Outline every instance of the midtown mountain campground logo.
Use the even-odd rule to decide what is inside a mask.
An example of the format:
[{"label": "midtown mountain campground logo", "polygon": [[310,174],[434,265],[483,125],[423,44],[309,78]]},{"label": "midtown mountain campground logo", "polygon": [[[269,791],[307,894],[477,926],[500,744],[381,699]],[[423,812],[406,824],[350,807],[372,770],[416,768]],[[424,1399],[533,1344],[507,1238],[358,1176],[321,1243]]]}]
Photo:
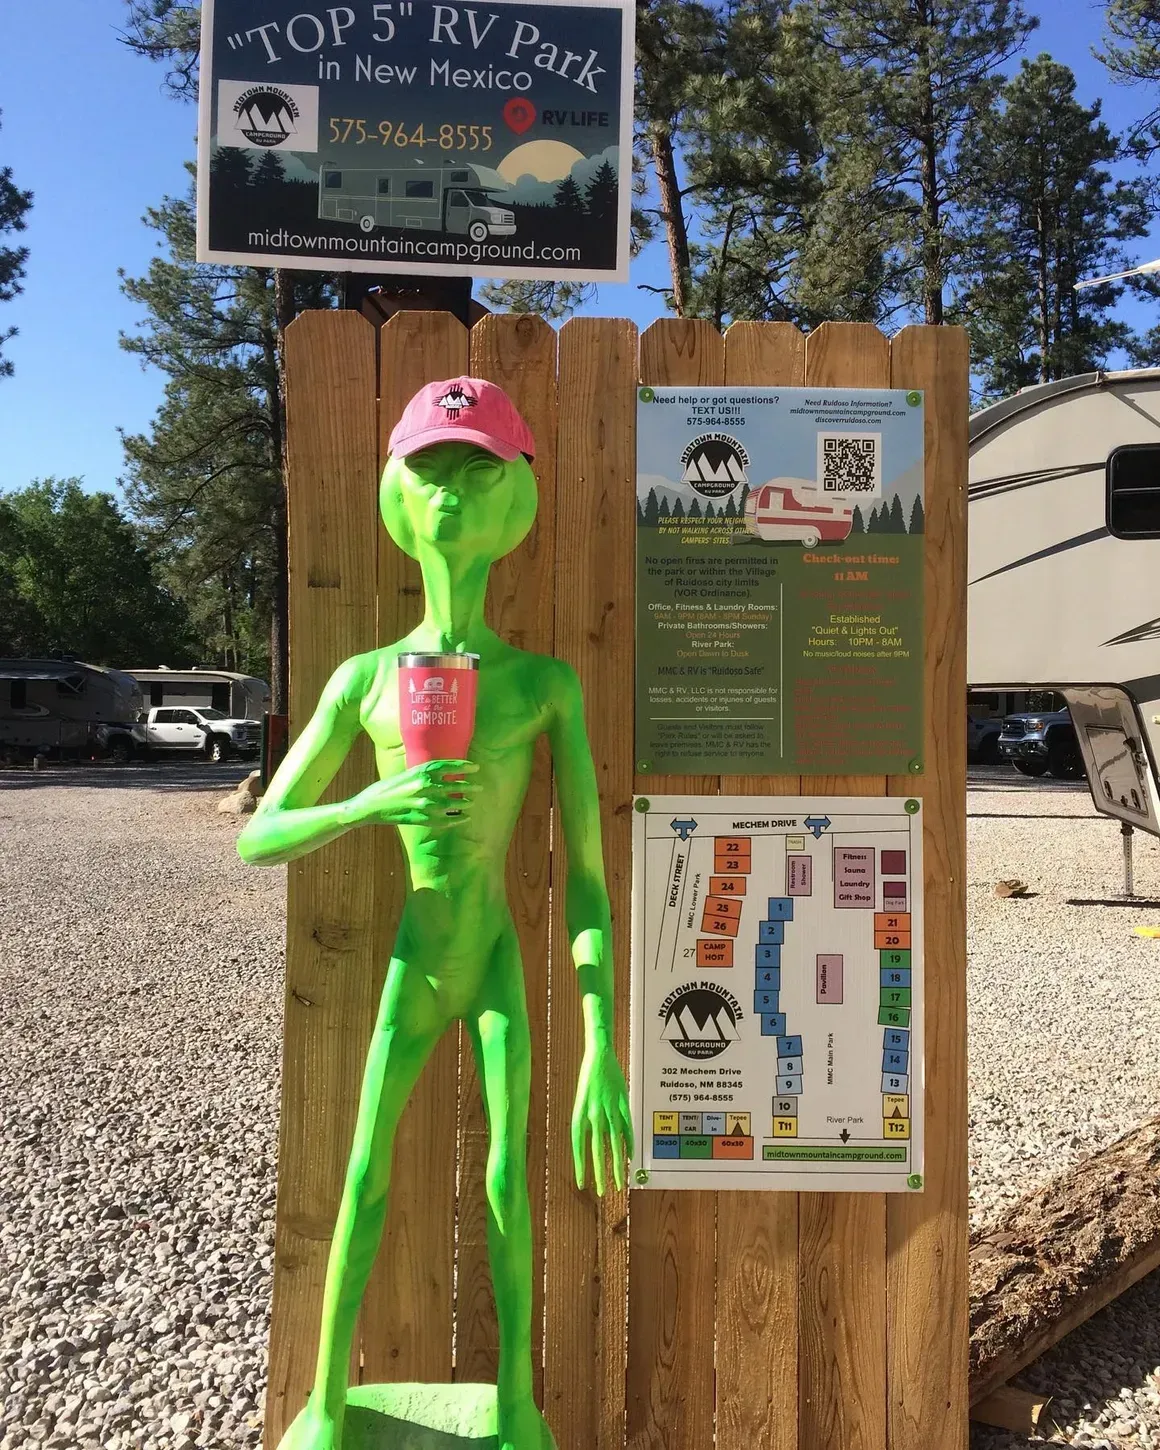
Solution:
[{"label": "midtown mountain campground logo", "polygon": [[269,150],[289,150],[301,152],[316,152],[318,148],[318,87],[305,85],[275,85],[267,83],[249,83],[223,80],[219,84],[217,130],[218,145]]},{"label": "midtown mountain campground logo", "polygon": [[477,406],[477,399],[458,385],[454,385],[436,401],[436,406],[443,408],[447,415],[449,421],[457,421],[464,410]]},{"label": "midtown mountain campground logo", "polygon": [[680,1055],[693,1060],[702,1060],[717,1057],[739,1038],[738,1024],[744,1016],[737,998],[714,982],[702,981],[689,983],[672,991],[660,1006],[658,1014],[663,1020],[662,1036]]},{"label": "midtown mountain campground logo", "polygon": [[723,497],[746,483],[750,458],[742,444],[736,439],[726,433],[714,432],[701,435],[691,441],[680,456],[683,469],[681,480],[704,497],[713,498]]}]

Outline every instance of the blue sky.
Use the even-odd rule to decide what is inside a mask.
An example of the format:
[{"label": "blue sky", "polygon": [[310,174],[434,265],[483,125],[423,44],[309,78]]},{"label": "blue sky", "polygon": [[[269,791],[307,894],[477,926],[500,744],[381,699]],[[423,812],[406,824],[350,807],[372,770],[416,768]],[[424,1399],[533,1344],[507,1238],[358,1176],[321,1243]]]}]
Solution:
[{"label": "blue sky", "polygon": [[[12,165],[17,183],[37,193],[24,241],[32,248],[24,296],[0,308],[0,324],[21,329],[4,350],[16,366],[15,378],[0,381],[0,492],[25,486],[34,476],[82,476],[89,488],[114,489],[124,462],[117,430],[144,431],[160,400],[163,378],[118,348],[118,333],[133,326],[137,310],[120,294],[118,268],[139,275],[156,252],[156,238],[140,219],[163,195],[183,193],[188,182],[182,164],[195,153],[195,108],[171,101],[162,91],[162,70],[132,55],[117,39],[124,10],[122,0],[55,0],[49,25],[41,5],[7,4],[0,64],[0,165]],[[1076,71],[1082,102],[1103,96],[1105,120],[1120,130],[1146,107],[1140,93],[1114,85],[1090,52],[1101,36],[1103,6],[1096,0],[1029,0],[1042,22],[1028,52],[1048,51]],[[603,287],[591,312],[628,316],[645,325],[663,312],[659,299],[638,284],[662,284],[666,275],[664,247],[657,243],[635,264],[633,283]],[[1123,315],[1139,327],[1153,325],[1155,304],[1127,304]],[[1160,227],[1137,248],[1139,261],[1160,255]]]}]

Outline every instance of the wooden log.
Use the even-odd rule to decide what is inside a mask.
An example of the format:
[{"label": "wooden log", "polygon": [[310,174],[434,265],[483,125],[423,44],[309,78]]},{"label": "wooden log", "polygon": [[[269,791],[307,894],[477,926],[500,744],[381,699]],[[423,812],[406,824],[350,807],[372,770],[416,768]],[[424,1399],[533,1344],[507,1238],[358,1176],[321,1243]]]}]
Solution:
[{"label": "wooden log", "polygon": [[1003,1385],[971,1409],[970,1418],[977,1422],[1030,1435],[1042,1427],[1051,1397],[1009,1385]]},{"label": "wooden log", "polygon": [[973,1238],[970,1253],[971,1322],[970,1402],[976,1404],[1153,1269],[1160,1266],[1160,1118],[1155,1118],[1010,1207],[992,1228]]}]

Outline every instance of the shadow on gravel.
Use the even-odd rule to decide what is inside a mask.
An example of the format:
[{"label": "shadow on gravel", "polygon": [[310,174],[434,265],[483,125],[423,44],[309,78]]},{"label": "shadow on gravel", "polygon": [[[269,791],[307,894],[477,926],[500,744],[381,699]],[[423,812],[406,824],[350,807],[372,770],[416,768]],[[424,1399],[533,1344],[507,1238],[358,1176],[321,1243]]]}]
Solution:
[{"label": "shadow on gravel", "polygon": [[255,763],[242,761],[222,765],[208,762],[78,766],[52,767],[39,771],[0,770],[0,797],[8,790],[34,790],[43,788],[136,789],[157,792],[208,792],[228,793],[255,768]]},{"label": "shadow on gravel", "polygon": [[1160,910],[1160,901],[1138,898],[1084,899],[1071,898],[1066,900],[1065,905],[1083,907],[1092,906],[1097,907],[1128,908]]}]

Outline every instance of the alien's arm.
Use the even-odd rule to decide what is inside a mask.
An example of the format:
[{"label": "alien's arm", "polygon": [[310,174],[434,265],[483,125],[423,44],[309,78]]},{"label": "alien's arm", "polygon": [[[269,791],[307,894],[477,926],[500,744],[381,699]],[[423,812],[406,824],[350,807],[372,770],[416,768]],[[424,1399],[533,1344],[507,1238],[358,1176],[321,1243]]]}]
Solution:
[{"label": "alien's arm", "polygon": [[349,801],[318,806],[317,801],[341,767],[360,729],[359,707],[364,681],[363,662],[357,658],[342,663],[325,687],[313,716],[283,760],[249,823],[238,838],[237,849],[243,860],[252,865],[282,864],[319,848],[359,823],[352,818]]},{"label": "alien's arm", "polygon": [[562,825],[567,853],[566,922],[582,1000],[587,1045],[611,1046],[613,1027],[613,975],[610,906],[604,871],[597,780],[585,723],[581,684],[571,667],[556,661],[554,714],[550,737]]}]

